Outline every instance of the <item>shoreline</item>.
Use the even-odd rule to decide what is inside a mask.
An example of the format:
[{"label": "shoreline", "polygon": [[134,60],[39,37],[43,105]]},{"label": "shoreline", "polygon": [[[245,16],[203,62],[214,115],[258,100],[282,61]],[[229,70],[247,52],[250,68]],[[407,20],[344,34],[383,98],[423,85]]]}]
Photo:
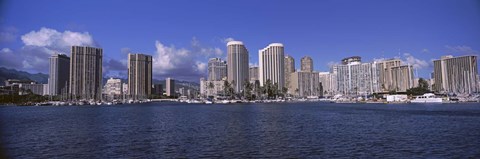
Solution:
[{"label": "shoreline", "polygon": [[461,102],[457,101],[446,101],[439,103],[413,103],[409,101],[400,102],[374,101],[343,101],[325,100],[327,99],[321,100],[316,99],[314,100],[254,100],[250,101],[244,100],[223,100],[207,102],[209,100],[189,100],[167,99],[152,99],[154,100],[144,101],[122,102],[95,102],[91,103],[85,102],[69,102],[53,101],[36,103],[22,104],[17,105],[12,103],[4,104],[0,104],[0,106],[115,106],[135,104],[158,103],[164,103],[168,102],[175,103],[194,104],[211,105],[215,104],[216,105],[244,104],[267,103],[273,103],[271,104],[280,103],[324,103],[347,104],[388,104],[392,105],[399,104],[461,104],[476,103],[480,103],[479,101],[465,101]]}]

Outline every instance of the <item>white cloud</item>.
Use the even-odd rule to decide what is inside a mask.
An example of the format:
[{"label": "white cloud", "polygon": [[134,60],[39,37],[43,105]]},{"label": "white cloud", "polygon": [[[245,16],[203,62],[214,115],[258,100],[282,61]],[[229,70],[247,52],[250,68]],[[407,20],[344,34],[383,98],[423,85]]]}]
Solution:
[{"label": "white cloud", "polygon": [[212,57],[218,57],[223,55],[223,52],[220,48],[203,46],[197,38],[193,37],[192,39],[190,48],[178,48],[173,45],[166,45],[158,40],[155,42],[155,46],[156,50],[153,56],[153,67],[154,77],[161,79],[166,77],[170,77],[177,78],[183,80],[197,81],[201,77],[206,75],[208,66],[207,63],[208,59]]},{"label": "white cloud", "polygon": [[71,46],[75,45],[88,46],[97,46],[91,35],[87,32],[82,33],[69,31],[60,32],[56,30],[44,27],[37,31],[32,31],[22,36],[21,37],[23,43],[27,46],[45,47],[46,48],[53,51],[57,51],[65,53],[68,53]]},{"label": "white cloud", "polygon": [[258,67],[259,66],[257,62],[253,63],[249,63],[249,67]]},{"label": "white cloud", "polygon": [[21,39],[24,45],[21,48],[12,50],[7,48],[2,49],[2,53],[0,55],[0,66],[6,67],[10,68],[21,69],[28,71],[48,73],[48,59],[52,54],[59,53],[70,54],[70,47],[73,45],[94,46],[98,46],[93,39],[93,37],[87,32],[82,33],[78,32],[67,31],[61,32],[54,29],[46,28],[44,27],[37,31],[32,31],[21,36]]},{"label": "white cloud", "polygon": [[445,48],[447,49],[447,53],[452,54],[467,54],[471,55],[473,54],[478,55],[479,53],[479,51],[475,50],[470,47],[465,45],[453,46],[446,45]]},{"label": "white cloud", "polygon": [[416,58],[412,55],[409,53],[404,53],[403,56],[402,63],[404,64],[411,65],[416,69],[420,69],[427,68],[431,65],[427,61]]},{"label": "white cloud", "polygon": [[208,59],[208,58],[215,57],[219,57],[223,55],[223,51],[219,48],[214,47],[216,48],[206,47],[202,46],[199,40],[195,37],[193,37],[191,42],[192,52],[201,54],[203,56]]}]

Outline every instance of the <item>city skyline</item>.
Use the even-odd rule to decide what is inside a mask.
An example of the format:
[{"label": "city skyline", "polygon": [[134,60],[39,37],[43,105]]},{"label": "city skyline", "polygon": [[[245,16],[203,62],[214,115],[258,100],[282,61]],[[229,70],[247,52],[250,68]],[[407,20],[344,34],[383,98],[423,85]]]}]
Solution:
[{"label": "city skyline", "polygon": [[[101,9],[112,4],[107,2],[98,2],[90,7],[91,13],[66,13],[53,8],[68,7],[68,2],[45,3],[29,1],[28,5],[22,1],[9,1],[2,4],[1,24],[0,63],[2,67],[13,68],[34,73],[48,73],[48,57],[56,53],[70,54],[68,48],[74,45],[99,47],[104,50],[104,77],[127,77],[127,53],[140,52],[151,55],[155,61],[152,63],[154,79],[170,77],[181,80],[196,81],[201,77],[207,77],[208,59],[216,57],[226,59],[226,42],[230,40],[239,40],[244,42],[247,49],[252,51],[249,56],[249,65],[258,65],[258,57],[255,52],[270,43],[279,42],[285,44],[285,53],[296,59],[309,55],[315,62],[313,70],[321,72],[329,71],[331,65],[340,63],[341,58],[360,55],[365,63],[378,59],[399,57],[403,64],[414,66],[416,77],[428,78],[433,70],[433,60],[445,55],[461,56],[466,55],[478,55],[480,46],[480,27],[480,10],[477,1],[452,1],[392,2],[388,3],[379,1],[357,2],[309,2],[290,4],[285,2],[271,3],[274,7],[261,12],[261,7],[271,2],[247,2],[238,6],[252,12],[246,13],[238,12],[238,8],[231,8],[232,4],[228,2],[215,2],[208,5],[201,2],[174,2],[163,4],[136,3],[114,4],[111,13],[102,13]],[[173,11],[176,9],[190,9],[190,13],[199,13],[194,15]],[[133,15],[123,13],[127,7],[140,13]],[[201,7],[219,10],[221,13],[202,11]],[[276,7],[291,10],[288,14],[272,9]],[[90,6],[88,2],[78,2],[78,6]],[[109,23],[96,24],[107,17]],[[155,17],[156,13],[163,13],[161,17]],[[127,23],[142,24],[138,25],[122,25]],[[375,9],[370,8],[371,3],[376,5]],[[300,61],[294,66],[300,69]],[[236,19],[225,19],[229,17]]]}]

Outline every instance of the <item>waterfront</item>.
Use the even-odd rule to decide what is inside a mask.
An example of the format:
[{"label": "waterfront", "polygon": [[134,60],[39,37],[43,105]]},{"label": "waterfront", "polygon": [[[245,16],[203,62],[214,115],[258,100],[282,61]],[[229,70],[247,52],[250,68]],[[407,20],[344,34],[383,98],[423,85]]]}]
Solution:
[{"label": "waterfront", "polygon": [[213,105],[177,103],[149,103],[111,106],[17,107],[0,107],[1,141],[3,148],[9,157],[14,158],[174,158],[180,157],[197,158],[287,158],[291,157],[306,158],[330,158],[334,157],[367,158],[480,158],[480,107],[478,103],[448,104],[340,104],[316,102],[318,103],[272,103]]}]

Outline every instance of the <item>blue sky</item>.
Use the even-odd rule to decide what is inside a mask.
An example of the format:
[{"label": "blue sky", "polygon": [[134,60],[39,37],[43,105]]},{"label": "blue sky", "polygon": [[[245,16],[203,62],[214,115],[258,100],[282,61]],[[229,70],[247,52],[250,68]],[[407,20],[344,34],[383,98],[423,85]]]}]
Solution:
[{"label": "blue sky", "polygon": [[167,1],[55,1],[51,0],[39,1],[14,0],[16,1],[1,1],[0,22],[0,66],[33,72],[48,72],[48,57],[55,52],[63,52],[68,54],[68,45],[77,44],[96,46],[104,49],[104,68],[105,76],[124,76],[126,72],[126,53],[130,52],[150,54],[154,56],[154,70],[155,78],[174,77],[180,79],[195,81],[206,74],[206,62],[209,57],[226,57],[225,41],[231,39],[243,41],[250,52],[250,63],[256,64],[258,59],[258,50],[274,42],[284,43],[286,53],[295,57],[297,68],[301,57],[307,55],[313,57],[315,70],[320,71],[328,71],[331,64],[338,63],[343,57],[360,55],[365,63],[375,59],[399,57],[406,63],[414,64],[420,77],[428,77],[433,67],[431,60],[447,54],[455,55],[480,54],[480,1],[468,0],[411,0],[373,1],[333,0],[313,1],[222,1],[218,0],[196,1],[177,0]]}]

